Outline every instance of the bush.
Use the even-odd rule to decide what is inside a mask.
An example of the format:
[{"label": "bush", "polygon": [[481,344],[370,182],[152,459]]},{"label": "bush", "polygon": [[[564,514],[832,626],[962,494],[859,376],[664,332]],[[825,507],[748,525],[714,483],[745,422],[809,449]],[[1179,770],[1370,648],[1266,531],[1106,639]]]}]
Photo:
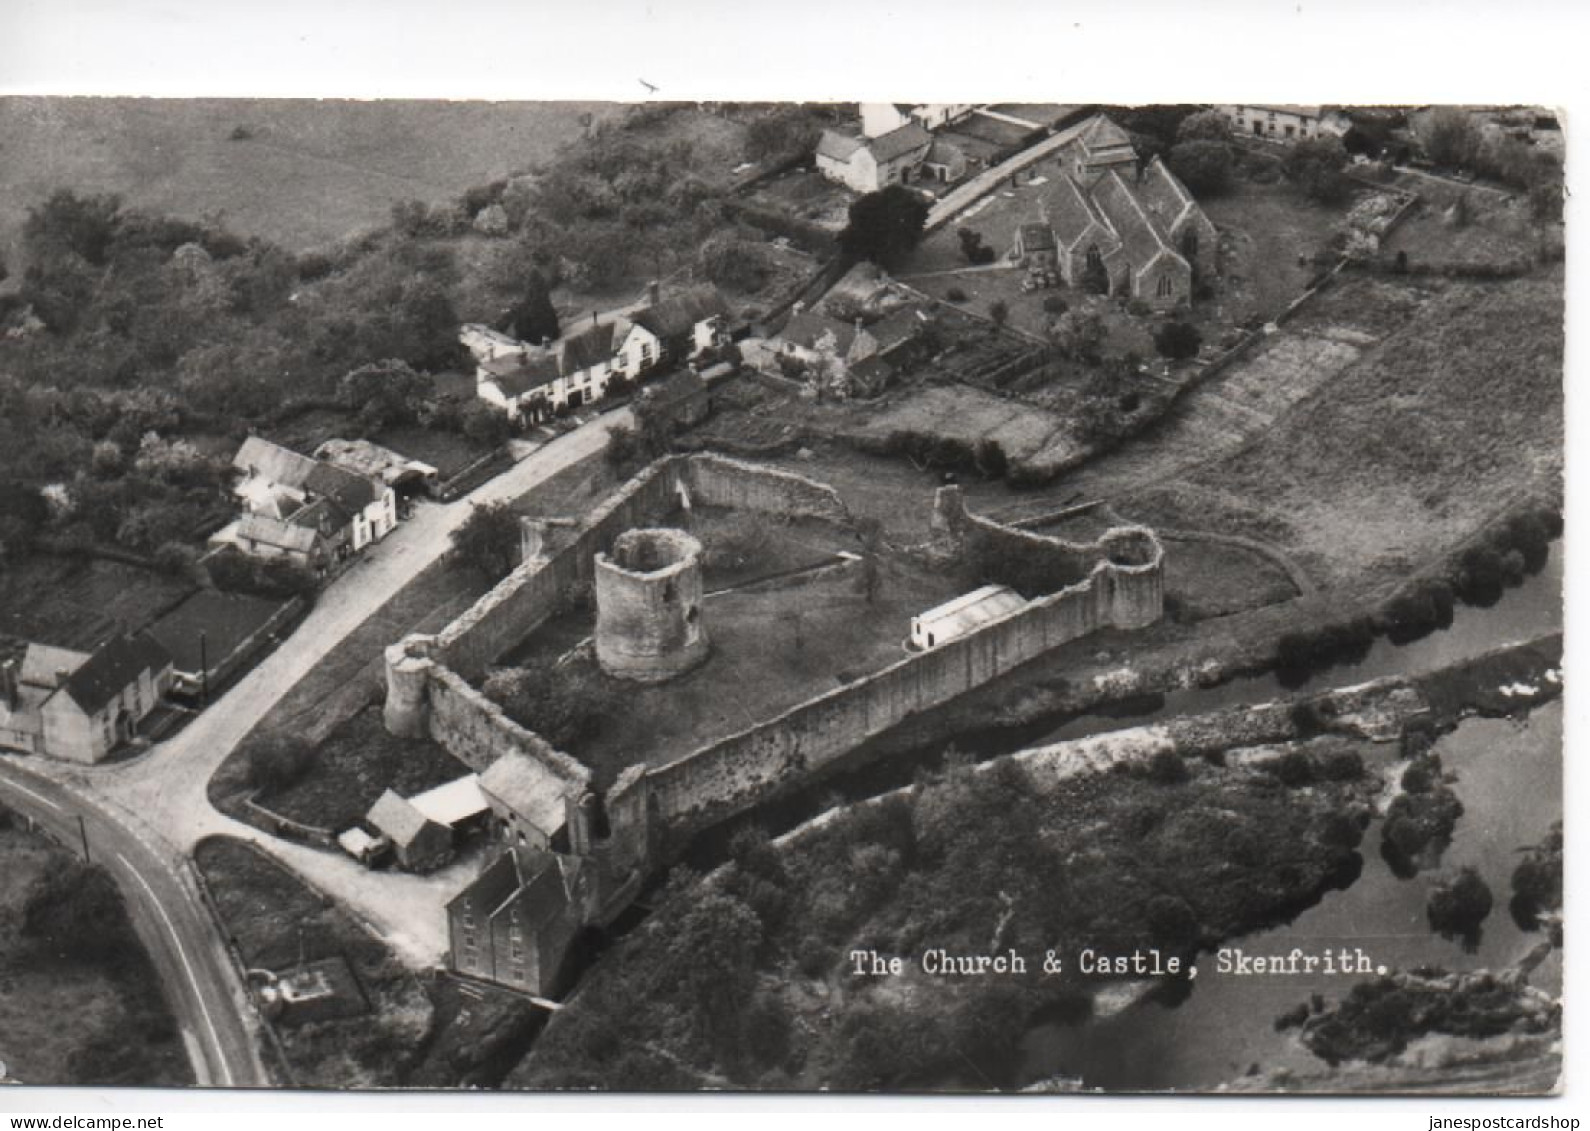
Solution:
[{"label": "bush", "polygon": [[1165,785],[1174,785],[1187,781],[1190,775],[1184,760],[1177,752],[1169,749],[1162,749],[1155,752],[1147,764],[1145,774],[1149,781]]},{"label": "bush", "polygon": [[1043,299],[1042,308],[1047,314],[1058,315],[1066,313],[1069,307],[1065,300],[1058,295],[1048,295]]},{"label": "bush", "polygon": [[1162,356],[1173,361],[1183,361],[1197,356],[1202,344],[1202,336],[1195,327],[1188,323],[1179,321],[1172,321],[1167,323],[1156,332],[1153,338],[1156,350]]},{"label": "bush", "polygon": [[1170,169],[1197,195],[1214,195],[1226,191],[1230,183],[1233,167],[1233,160],[1229,146],[1222,140],[1194,139],[1176,143],[1170,151],[1168,162]]},{"label": "bush", "polygon": [[1314,765],[1306,752],[1299,748],[1292,748],[1266,767],[1284,786],[1294,788],[1312,784],[1316,777]]},{"label": "bush", "polygon": [[489,579],[495,581],[507,576],[521,561],[521,532],[519,519],[506,503],[474,505],[471,515],[451,535],[451,551],[457,560],[475,569]]},{"label": "bush", "polygon": [[1360,780],[1364,772],[1364,765],[1362,757],[1357,750],[1344,746],[1331,748],[1317,754],[1314,760],[1315,771],[1318,778],[1324,781],[1346,782]]},{"label": "bush", "polygon": [[250,744],[247,753],[248,782],[254,789],[267,793],[283,790],[300,781],[314,763],[316,751],[306,738],[294,734],[271,734],[257,739]]},{"label": "bush", "polygon": [[540,735],[555,747],[566,750],[592,738],[617,708],[617,698],[606,686],[600,673],[577,663],[498,670],[486,679],[483,689],[486,695],[500,706],[516,722]]},{"label": "bush", "polygon": [[1477,950],[1482,924],[1493,908],[1493,896],[1487,884],[1473,867],[1463,867],[1456,876],[1443,882],[1432,891],[1427,906],[1427,919],[1432,929],[1447,939],[1460,939],[1468,952]]},{"label": "bush", "polygon": [[949,302],[960,303],[967,301],[967,295],[965,291],[957,286],[952,286],[946,290],[946,298]]}]

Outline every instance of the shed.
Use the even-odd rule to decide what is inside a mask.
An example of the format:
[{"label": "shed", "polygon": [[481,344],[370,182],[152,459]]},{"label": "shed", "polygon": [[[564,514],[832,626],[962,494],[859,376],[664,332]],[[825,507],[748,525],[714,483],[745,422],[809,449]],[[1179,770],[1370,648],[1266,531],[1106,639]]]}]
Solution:
[{"label": "shed", "polygon": [[366,823],[391,842],[399,865],[408,871],[421,872],[433,870],[446,862],[452,853],[452,834],[450,829],[430,819],[410,802],[388,788],[367,814]]},{"label": "shed", "polygon": [[911,642],[914,647],[925,651],[972,632],[989,622],[1003,617],[1024,607],[1027,602],[1018,592],[1004,585],[988,585],[963,595],[912,618],[911,625]]},{"label": "shed", "polygon": [[489,819],[490,808],[489,801],[481,789],[479,776],[472,773],[408,798],[409,803],[425,817],[458,833],[483,824]]}]

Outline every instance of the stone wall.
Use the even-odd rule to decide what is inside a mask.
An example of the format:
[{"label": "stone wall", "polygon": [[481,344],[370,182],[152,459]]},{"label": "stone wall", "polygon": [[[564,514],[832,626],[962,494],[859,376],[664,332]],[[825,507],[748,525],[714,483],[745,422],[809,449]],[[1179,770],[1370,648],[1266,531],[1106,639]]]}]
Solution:
[{"label": "stone wall", "polygon": [[815,518],[847,527],[853,525],[853,518],[840,495],[831,487],[801,475],[711,454],[701,454],[682,459],[680,473],[694,503],[794,518]]},{"label": "stone wall", "polygon": [[580,762],[554,748],[541,737],[509,719],[499,706],[447,668],[432,664],[428,676],[428,700],[427,723],[430,736],[477,773],[482,773],[499,758],[510,751],[524,752],[545,772],[547,791],[578,798],[589,786],[591,771]]},{"label": "stone wall", "polygon": [[908,657],[875,674],[811,700],[775,718],[731,736],[666,765],[649,769],[637,783],[627,783],[626,793],[645,793],[645,804],[627,796],[622,816],[654,823],[633,841],[659,846],[665,855],[680,848],[695,832],[758,803],[916,713],[943,704],[1067,642],[1104,627],[1139,628],[1157,621],[1163,606],[1162,551],[1151,533],[1139,527],[1108,531],[1096,544],[1068,544],[1078,554],[1090,545],[1095,565],[1084,580],[923,654]]}]

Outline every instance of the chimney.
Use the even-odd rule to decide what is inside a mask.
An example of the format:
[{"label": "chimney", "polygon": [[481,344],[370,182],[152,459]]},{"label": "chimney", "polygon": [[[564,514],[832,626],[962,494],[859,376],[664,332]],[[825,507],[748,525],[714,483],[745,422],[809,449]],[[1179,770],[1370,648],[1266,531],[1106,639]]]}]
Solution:
[{"label": "chimney", "polygon": [[650,304],[654,306],[659,303],[660,289],[660,283],[654,279],[648,285],[648,299]]},{"label": "chimney", "polygon": [[69,677],[70,673],[67,669],[59,668],[55,672],[55,681],[54,686],[58,688],[64,685]]},{"label": "chimney", "polygon": [[13,711],[17,710],[19,698],[16,660],[10,659],[0,665],[0,701],[3,701],[8,710]]}]

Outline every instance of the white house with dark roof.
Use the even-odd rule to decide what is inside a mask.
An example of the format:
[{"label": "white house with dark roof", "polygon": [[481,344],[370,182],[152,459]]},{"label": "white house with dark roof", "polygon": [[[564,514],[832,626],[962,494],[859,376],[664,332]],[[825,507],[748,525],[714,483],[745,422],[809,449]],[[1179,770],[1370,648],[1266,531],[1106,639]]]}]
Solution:
[{"label": "white house with dark roof", "polygon": [[1233,130],[1239,134],[1283,142],[1310,139],[1322,136],[1343,136],[1351,127],[1351,121],[1337,109],[1318,105],[1272,105],[1226,104],[1215,107],[1230,123]]},{"label": "white house with dark roof", "polygon": [[0,667],[0,745],[81,763],[98,763],[117,748],[133,739],[140,725],[167,694],[174,676],[171,654],[145,632],[134,636],[117,635],[88,653],[30,643],[20,666],[12,659]]},{"label": "white house with dark roof", "polygon": [[816,167],[822,175],[861,193],[877,191],[889,185],[910,183],[934,146],[934,136],[919,122],[913,120],[877,137],[858,137],[831,130],[823,130],[816,151]]}]

